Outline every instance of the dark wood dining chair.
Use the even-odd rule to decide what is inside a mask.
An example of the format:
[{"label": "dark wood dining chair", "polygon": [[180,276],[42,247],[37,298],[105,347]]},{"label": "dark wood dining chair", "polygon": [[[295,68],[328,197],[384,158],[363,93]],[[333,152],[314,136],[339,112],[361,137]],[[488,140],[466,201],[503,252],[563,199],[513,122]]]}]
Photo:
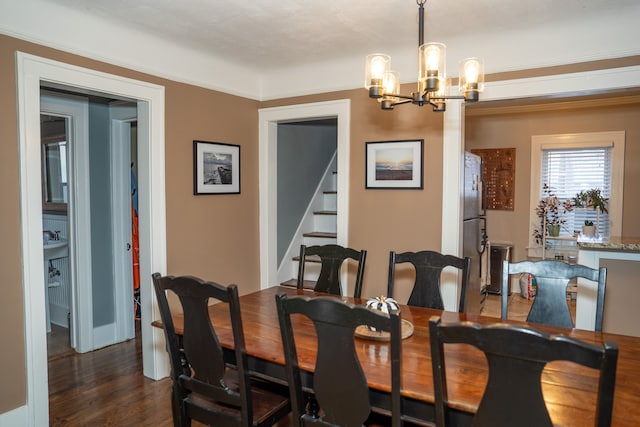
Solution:
[{"label": "dark wood dining chair", "polygon": [[[375,418],[376,409],[371,406],[368,384],[356,351],[355,329],[362,324],[390,333],[390,343],[391,413],[380,411],[391,418],[391,426],[401,426],[401,402],[400,398],[401,374],[401,322],[399,312],[393,311],[389,314],[354,305],[334,297],[314,297],[299,296],[289,297],[281,293],[276,299],[292,405],[292,412],[295,425],[361,427],[369,419]],[[302,319],[298,316],[292,322],[292,315],[302,314],[312,321],[316,329],[317,343],[317,354],[312,382],[313,404],[308,405],[303,390],[303,379],[310,376],[300,370],[296,347],[300,342],[294,336],[295,327]],[[373,422],[366,425],[379,425]],[[387,417],[385,424],[390,425]]]},{"label": "dark wood dining chair", "polygon": [[542,394],[541,376],[546,364],[553,361],[567,361],[599,371],[595,412],[595,425],[599,427],[609,426],[611,422],[618,354],[617,343],[605,341],[602,345],[591,344],[563,335],[549,335],[529,327],[500,323],[485,325],[467,321],[461,322],[443,323],[437,315],[430,319],[429,329],[435,400],[436,426],[443,427],[450,422],[447,410],[447,382],[444,343],[469,344],[485,353],[489,370],[488,381],[477,411],[474,415],[472,425],[498,427],[541,427],[553,425]]},{"label": "dark wood dining chair", "polygon": [[461,278],[461,285],[458,309],[460,313],[465,311],[466,292],[471,266],[471,261],[469,257],[462,258],[451,255],[445,255],[438,252],[425,250],[426,251],[397,253],[390,251],[387,296],[393,298],[395,279],[396,264],[408,263],[412,264],[415,270],[415,279],[412,291],[406,305],[418,306],[427,308],[444,309],[444,304],[440,288],[442,271],[446,266],[451,266],[460,270]]},{"label": "dark wood dining chair", "polygon": [[[290,405],[287,388],[252,379],[248,371],[243,328],[236,285],[223,286],[212,282],[205,282],[192,276],[164,277],[155,272],[153,281],[171,364],[172,390],[172,412],[175,426],[190,426],[192,419],[211,425],[230,426],[270,426],[290,413]],[[225,363],[224,354],[208,312],[208,304],[211,299],[228,305],[233,334],[235,367]],[[184,314],[184,331],[181,337],[176,333],[166,291],[172,292],[177,296]]]},{"label": "dark wood dining chair", "polygon": [[342,291],[340,279],[340,272],[345,260],[351,259],[357,262],[357,269],[354,292],[354,298],[361,298],[363,276],[365,267],[366,255],[366,250],[362,250],[358,251],[354,249],[333,244],[311,246],[301,245],[300,249],[297,285],[297,289],[303,289],[304,285],[305,264],[310,261],[309,257],[316,256],[315,262],[319,257],[320,267],[320,273],[314,288],[315,292],[323,292],[338,295],[342,295]]},{"label": "dark wood dining chair", "polygon": [[596,308],[595,331],[602,331],[606,283],[607,271],[605,267],[594,269],[581,265],[573,265],[560,261],[551,260],[533,261],[524,261],[513,263],[505,260],[503,266],[501,308],[501,319],[506,320],[508,316],[508,301],[509,275],[524,273],[532,274],[535,278],[537,283],[536,294],[527,317],[526,321],[564,327],[573,328],[574,324],[567,300],[567,286],[572,278],[584,278],[597,283],[596,300]]}]

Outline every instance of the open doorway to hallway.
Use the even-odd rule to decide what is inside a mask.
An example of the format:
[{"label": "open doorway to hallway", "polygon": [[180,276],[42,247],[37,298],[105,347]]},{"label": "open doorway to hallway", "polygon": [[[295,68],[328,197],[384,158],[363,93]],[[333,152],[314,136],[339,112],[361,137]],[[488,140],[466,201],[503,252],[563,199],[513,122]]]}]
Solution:
[{"label": "open doorway to hallway", "polygon": [[[135,310],[134,289],[139,287],[139,271],[135,282],[132,267],[137,238],[137,192],[134,170],[136,154],[132,158],[131,153],[137,139],[132,130],[137,119],[137,108],[134,102],[103,96],[77,94],[71,90],[43,89],[41,95],[41,130],[43,157],[43,210],[42,217],[45,245],[45,279],[47,319],[47,333],[53,325],[68,329],[69,346],[79,352],[85,352],[133,338]],[[66,250],[53,257],[51,247],[65,244]],[[91,334],[80,333],[84,325],[88,325]],[[58,186],[64,187],[59,191],[55,191]]]},{"label": "open doorway to hallway", "polygon": [[337,118],[278,123],[277,160],[277,216],[278,284],[297,278],[299,249],[301,244],[309,245],[337,244]]},{"label": "open doorway to hallway", "polygon": [[[140,244],[146,249],[141,252],[140,264],[142,317],[151,320],[154,314],[151,280],[151,272],[166,273],[166,230],[164,152],[164,87],[100,72],[18,52],[16,56],[19,115],[18,120],[19,133],[21,226],[24,287],[24,298],[28,404],[20,414],[37,425],[48,425],[48,400],[43,255],[43,245],[40,140],[39,130],[41,85],[66,89],[71,88],[84,95],[107,94],[111,97],[135,102],[138,113],[138,186],[140,193]],[[142,322],[141,327],[144,375],[156,379],[169,375],[162,337],[154,333],[150,322]],[[100,339],[92,324],[77,324],[78,333],[89,342]],[[76,164],[82,168],[90,168],[89,161]],[[79,305],[79,310],[89,309],[87,306]],[[80,179],[77,184],[90,185]],[[129,163],[123,166],[128,170]]]},{"label": "open doorway to hallway", "polygon": [[260,264],[261,288],[266,288],[278,283],[278,224],[277,199],[278,187],[278,124],[299,121],[321,120],[332,118],[337,119],[337,170],[336,235],[337,244],[348,247],[348,231],[350,143],[350,99],[259,109],[259,174],[260,196]]}]

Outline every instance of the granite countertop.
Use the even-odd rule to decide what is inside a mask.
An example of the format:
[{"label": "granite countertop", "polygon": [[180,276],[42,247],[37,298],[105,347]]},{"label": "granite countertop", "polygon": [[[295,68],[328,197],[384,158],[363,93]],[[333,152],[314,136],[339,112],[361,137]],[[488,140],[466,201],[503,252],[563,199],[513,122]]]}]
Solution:
[{"label": "granite countertop", "polygon": [[640,237],[620,237],[616,236],[606,239],[593,237],[593,238],[581,236],[577,239],[577,244],[580,250],[599,250],[625,252],[640,252]]}]

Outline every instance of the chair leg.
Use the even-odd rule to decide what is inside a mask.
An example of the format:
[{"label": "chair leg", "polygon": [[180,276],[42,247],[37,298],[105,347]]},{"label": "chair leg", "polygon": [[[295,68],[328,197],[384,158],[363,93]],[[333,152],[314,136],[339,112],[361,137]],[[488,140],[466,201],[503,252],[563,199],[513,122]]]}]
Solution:
[{"label": "chair leg", "polygon": [[191,427],[191,419],[187,416],[183,405],[181,405],[181,394],[177,387],[173,386],[171,392],[172,410],[172,414],[174,427]]}]

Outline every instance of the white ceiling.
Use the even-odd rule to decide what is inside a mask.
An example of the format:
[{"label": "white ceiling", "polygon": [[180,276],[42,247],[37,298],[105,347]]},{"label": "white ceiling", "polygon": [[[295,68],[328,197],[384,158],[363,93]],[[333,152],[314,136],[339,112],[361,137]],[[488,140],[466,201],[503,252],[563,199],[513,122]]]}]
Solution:
[{"label": "white ceiling", "polygon": [[[158,37],[197,49],[211,55],[226,58],[241,65],[265,68],[297,65],[301,63],[324,61],[343,56],[358,55],[362,52],[391,51],[418,43],[418,7],[415,0],[133,0],[48,0],[52,2],[84,11],[90,14],[139,28]],[[610,13],[614,9],[625,10],[632,4],[638,5],[638,0],[429,0],[425,7],[427,40],[438,41],[490,31],[510,31],[527,27],[538,27],[552,23],[597,17],[604,12]]]},{"label": "white ceiling", "polygon": [[[260,80],[257,99],[284,95],[281,80],[288,85],[312,85],[314,68],[331,70],[326,64],[339,64],[351,83],[337,83],[335,89],[354,87],[356,78],[361,79],[365,53],[382,52],[401,57],[394,68],[407,71],[402,81],[414,81],[418,26],[418,9],[415,0],[105,0],[0,0],[2,7],[24,8],[24,13],[34,13],[29,4],[40,4],[45,12],[67,10],[77,24],[79,17],[93,24],[63,38],[65,29],[31,36],[35,40],[62,47],[75,42],[77,51],[92,50],[92,55],[127,65],[136,58],[114,61],[110,39],[115,31],[99,31],[98,24],[127,31],[127,43],[140,43],[143,48],[137,50],[139,59],[146,54],[164,52],[166,60],[172,61],[172,49],[182,49],[184,58],[188,53],[230,65],[229,76],[218,76],[218,83],[208,85],[215,88],[226,77],[258,75]],[[639,54],[637,20],[640,16],[640,0],[428,0],[426,6],[425,40],[447,42],[449,62],[454,63],[466,56],[484,56],[488,72],[500,71],[592,59]],[[103,47],[97,51],[87,44],[94,38],[103,42]],[[17,26],[8,34],[29,32],[28,26]],[[201,77],[187,77],[180,80],[198,83]],[[157,40],[155,48],[148,48],[149,40]],[[456,70],[448,64],[450,74]]]}]

